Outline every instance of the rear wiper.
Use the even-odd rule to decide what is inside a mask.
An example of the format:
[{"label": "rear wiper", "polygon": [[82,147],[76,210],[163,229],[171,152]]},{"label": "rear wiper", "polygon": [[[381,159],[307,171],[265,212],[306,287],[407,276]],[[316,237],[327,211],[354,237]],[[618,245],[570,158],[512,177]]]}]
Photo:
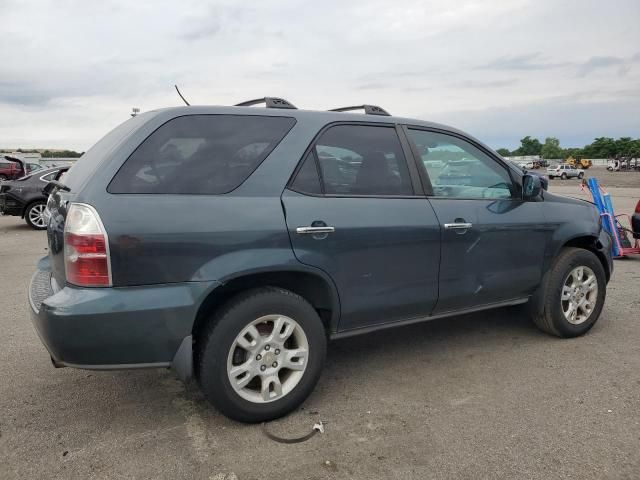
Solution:
[{"label": "rear wiper", "polygon": [[55,187],[63,191],[70,192],[71,190],[68,186],[56,180],[52,180],[44,187],[43,192],[46,196],[50,195],[53,191]]}]

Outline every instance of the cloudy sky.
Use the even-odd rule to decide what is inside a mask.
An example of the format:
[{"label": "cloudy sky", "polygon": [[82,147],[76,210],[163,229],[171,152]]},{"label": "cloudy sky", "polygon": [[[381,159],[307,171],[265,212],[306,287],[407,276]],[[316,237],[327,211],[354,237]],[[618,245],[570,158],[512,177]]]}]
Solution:
[{"label": "cloudy sky", "polygon": [[145,110],[181,104],[172,86],[176,82],[192,104],[229,104],[266,95],[284,97],[300,108],[323,109],[361,103],[378,104],[395,114],[452,124],[473,134],[495,147],[515,147],[524,135],[559,137],[563,146],[583,145],[599,135],[640,137],[640,0],[531,0],[293,1],[150,1],[0,0],[0,147],[47,147],[85,150],[117,124],[127,119],[133,105]]}]

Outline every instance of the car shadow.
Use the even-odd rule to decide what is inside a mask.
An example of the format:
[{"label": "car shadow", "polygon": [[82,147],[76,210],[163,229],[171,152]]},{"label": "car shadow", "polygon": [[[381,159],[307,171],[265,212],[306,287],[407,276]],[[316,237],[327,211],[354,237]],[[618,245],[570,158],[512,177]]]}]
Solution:
[{"label": "car shadow", "polygon": [[[438,365],[446,371],[453,358],[458,367],[467,368],[481,355],[499,356],[502,350],[522,347],[527,344],[552,341],[552,337],[539,332],[527,318],[514,309],[507,308],[429,321],[329,342],[326,366],[318,386],[307,402],[284,421],[293,422],[316,411],[331,412],[339,395],[358,395],[358,386],[351,381],[355,378],[381,385],[394,376],[394,381],[401,382],[408,365],[417,365],[421,368]],[[240,425],[226,418],[212,408],[199,389],[195,380],[184,384],[168,369],[100,372],[66,369],[46,371],[50,381],[40,381],[35,385],[43,388],[32,392],[46,408],[33,406],[32,415],[47,417],[46,410],[50,408],[62,409],[68,415],[62,415],[61,421],[70,414],[89,429],[127,430],[131,418],[136,418],[136,430],[143,431],[156,429],[155,420],[162,417],[161,428],[173,428],[184,421],[197,422],[204,427],[231,427]],[[385,368],[371,368],[379,363]],[[414,381],[407,377],[407,385]]]},{"label": "car shadow", "polygon": [[482,347],[488,349],[497,344],[501,344],[506,339],[513,341],[517,339],[523,341],[543,338],[547,337],[537,330],[531,321],[516,308],[510,307],[431,320],[406,326],[401,326],[375,331],[367,334],[335,340],[329,344],[329,357],[335,362],[365,355],[373,349],[380,349],[393,354],[402,352],[409,348],[424,349],[455,348],[464,348],[466,343],[470,344],[482,338]]},{"label": "car shadow", "polygon": [[19,219],[19,223],[12,224],[6,225],[1,225],[0,228],[0,232],[26,231],[36,231],[30,227],[26,223],[23,219]]}]

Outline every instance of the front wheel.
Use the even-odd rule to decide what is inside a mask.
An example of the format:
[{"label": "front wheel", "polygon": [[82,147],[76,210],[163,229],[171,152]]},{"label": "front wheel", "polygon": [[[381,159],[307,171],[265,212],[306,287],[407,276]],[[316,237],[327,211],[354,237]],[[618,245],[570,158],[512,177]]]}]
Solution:
[{"label": "front wheel", "polygon": [[567,179],[567,175],[566,173],[562,173],[560,178],[563,180],[566,180]]},{"label": "front wheel", "polygon": [[578,174],[578,179],[583,179],[584,177],[584,172],[583,174],[582,172]]},{"label": "front wheel", "polygon": [[2,174],[0,174],[0,182],[5,181],[9,178],[6,175]]},{"label": "front wheel", "polygon": [[534,313],[534,321],[541,330],[560,337],[573,337],[585,334],[596,322],[600,315],[604,304],[606,293],[606,277],[604,269],[600,261],[596,255],[588,250],[577,248],[565,248],[561,252],[548,274],[547,284],[545,285],[542,311]]},{"label": "front wheel", "polygon": [[27,224],[32,228],[38,230],[43,230],[47,227],[45,214],[46,204],[45,202],[35,202],[30,205],[25,212],[25,216],[24,217]]},{"label": "front wheel", "polygon": [[299,406],[313,390],[320,376],[326,353],[326,336],[323,324],[314,308],[303,298],[287,290],[269,287],[250,291],[236,297],[211,319],[209,327],[203,336],[202,344],[197,346],[199,357],[199,378],[201,387],[208,400],[225,415],[236,420],[246,422],[258,422],[271,420],[285,415]]}]

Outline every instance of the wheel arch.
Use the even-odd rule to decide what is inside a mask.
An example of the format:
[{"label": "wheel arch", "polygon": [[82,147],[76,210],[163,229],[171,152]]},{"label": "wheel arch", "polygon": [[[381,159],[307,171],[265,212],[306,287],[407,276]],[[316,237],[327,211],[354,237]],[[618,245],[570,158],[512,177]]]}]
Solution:
[{"label": "wheel arch", "polygon": [[328,333],[336,332],[340,313],[340,305],[337,290],[332,280],[325,274],[313,270],[302,268],[295,269],[285,268],[241,273],[226,279],[217,287],[210,292],[201,303],[196,315],[192,329],[192,333],[196,342],[206,326],[211,314],[240,293],[250,289],[268,286],[277,287],[289,290],[303,297],[315,308],[323,322]]},{"label": "wheel arch", "polygon": [[534,312],[541,312],[544,304],[544,299],[546,295],[546,287],[549,274],[555,260],[559,255],[563,249],[572,247],[584,249],[594,253],[602,265],[605,273],[606,281],[610,280],[611,273],[611,268],[603,251],[605,247],[596,235],[589,233],[576,234],[564,240],[564,242],[559,242],[557,248],[553,251],[553,255],[547,257],[546,264],[540,284],[540,287],[535,291],[530,300],[529,305],[529,309]]},{"label": "wheel arch", "polygon": [[580,248],[590,251],[596,255],[604,269],[607,282],[610,280],[611,273],[609,264],[605,255],[603,252],[604,247],[597,236],[588,234],[589,235],[578,235],[573,237],[560,246],[554,257],[555,258],[563,248],[571,247]]}]

